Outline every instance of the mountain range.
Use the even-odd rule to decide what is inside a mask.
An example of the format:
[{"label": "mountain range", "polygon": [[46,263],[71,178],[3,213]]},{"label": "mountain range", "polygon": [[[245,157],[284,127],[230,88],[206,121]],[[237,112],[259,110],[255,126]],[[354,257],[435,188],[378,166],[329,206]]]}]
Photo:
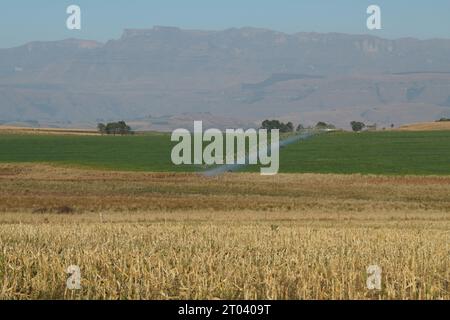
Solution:
[{"label": "mountain range", "polygon": [[348,127],[351,120],[358,120],[383,126],[435,120],[442,117],[450,117],[450,39],[422,40],[407,38],[393,40],[364,35],[305,33],[287,34],[270,30],[249,27],[219,31],[184,30],[173,27],[156,27],[142,30],[125,30],[121,38],[103,43],[87,40],[70,39],[50,42],[32,42],[19,47],[0,49],[0,123],[63,127],[92,127],[101,121],[127,120],[137,130],[168,130],[188,125],[194,120],[205,120],[209,126],[222,127],[253,126],[268,117],[310,125],[320,121],[330,122],[341,127]]}]

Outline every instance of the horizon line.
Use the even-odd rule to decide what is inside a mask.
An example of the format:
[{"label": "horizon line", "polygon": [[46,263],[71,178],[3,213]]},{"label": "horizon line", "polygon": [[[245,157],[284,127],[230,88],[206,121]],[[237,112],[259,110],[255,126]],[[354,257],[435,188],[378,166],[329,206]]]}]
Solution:
[{"label": "horizon line", "polygon": [[294,36],[304,34],[329,35],[356,36],[354,37],[368,37],[388,41],[414,40],[417,41],[435,41],[437,40],[450,41],[450,37],[447,38],[443,37],[438,37],[422,38],[413,36],[393,37],[384,37],[368,33],[355,33],[335,32],[331,31],[327,32],[307,31],[287,32],[280,31],[273,29],[262,27],[245,26],[239,27],[232,27],[221,29],[202,29],[184,28],[176,26],[164,25],[156,25],[146,28],[124,28],[120,37],[118,38],[111,38],[105,41],[93,39],[72,37],[49,40],[33,40],[25,42],[23,44],[7,47],[0,47],[0,50],[11,49],[17,48],[31,44],[36,43],[60,42],[67,41],[88,41],[103,45],[111,41],[117,41],[121,39],[125,36],[126,32],[133,31],[143,32],[148,31],[157,31],[160,29],[174,30],[188,32],[219,33],[234,30],[246,30],[244,29],[264,31],[281,34],[287,36]]}]

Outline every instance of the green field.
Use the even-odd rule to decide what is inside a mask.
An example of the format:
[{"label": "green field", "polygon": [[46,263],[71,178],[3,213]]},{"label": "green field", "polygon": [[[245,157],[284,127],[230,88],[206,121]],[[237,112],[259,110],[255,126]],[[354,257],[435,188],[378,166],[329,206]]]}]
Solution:
[{"label": "green field", "polygon": [[299,172],[330,173],[398,174],[403,175],[407,174],[416,175],[450,175],[450,131],[430,132],[410,132],[390,131],[388,132],[366,132],[358,134],[352,133],[336,133],[318,136],[310,140],[298,143],[283,150],[281,158],[281,171],[290,173]]},{"label": "green field", "polygon": [[195,171],[199,168],[188,166],[176,166],[171,163],[171,149],[173,145],[170,141],[170,136],[166,134],[155,134],[131,136],[84,136],[62,135],[32,135],[6,134],[0,136],[0,162],[14,163],[18,162],[39,163],[52,163],[66,165],[71,165],[101,169],[123,170],[130,171],[156,171],[160,172],[177,171]]},{"label": "green field", "polygon": [[[299,142],[282,149],[280,159],[282,173],[340,173],[389,174],[446,175],[450,174],[450,130],[440,132],[369,132],[357,134],[344,132],[319,135],[309,140]],[[153,134],[133,136],[91,136],[4,134],[0,136],[0,163],[52,163],[66,165],[120,170],[169,172],[198,171],[204,169],[194,166],[174,166],[170,159],[172,145],[169,134]],[[257,166],[245,170],[258,171]]]}]

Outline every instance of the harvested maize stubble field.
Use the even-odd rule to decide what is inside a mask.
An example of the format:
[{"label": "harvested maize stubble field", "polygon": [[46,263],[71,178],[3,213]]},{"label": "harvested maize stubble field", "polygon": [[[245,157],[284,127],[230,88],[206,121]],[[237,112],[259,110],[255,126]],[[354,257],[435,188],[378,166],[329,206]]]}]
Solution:
[{"label": "harvested maize stubble field", "polygon": [[[450,299],[450,177],[285,174],[269,177],[248,173],[229,174],[213,178],[184,173],[140,173],[87,170],[34,164],[0,164],[0,299],[267,299]],[[367,285],[367,267],[377,264],[382,270],[382,290],[368,290]],[[79,265],[81,273],[81,290],[67,289],[67,268],[72,265]]]}]

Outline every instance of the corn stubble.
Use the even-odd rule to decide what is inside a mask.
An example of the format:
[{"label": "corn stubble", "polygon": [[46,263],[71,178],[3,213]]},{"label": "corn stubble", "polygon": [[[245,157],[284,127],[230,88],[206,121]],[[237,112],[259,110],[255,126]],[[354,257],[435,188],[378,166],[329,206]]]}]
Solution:
[{"label": "corn stubble", "polygon": [[[450,178],[436,177],[389,177],[322,175],[282,175],[270,178],[252,174],[233,174],[214,179],[207,179],[191,175],[116,173],[30,165],[0,165],[0,299],[450,299]],[[377,264],[382,268],[382,290],[367,290],[367,266]],[[65,272],[69,265],[78,265],[81,269],[81,290],[70,290],[65,286],[68,276]]]}]

